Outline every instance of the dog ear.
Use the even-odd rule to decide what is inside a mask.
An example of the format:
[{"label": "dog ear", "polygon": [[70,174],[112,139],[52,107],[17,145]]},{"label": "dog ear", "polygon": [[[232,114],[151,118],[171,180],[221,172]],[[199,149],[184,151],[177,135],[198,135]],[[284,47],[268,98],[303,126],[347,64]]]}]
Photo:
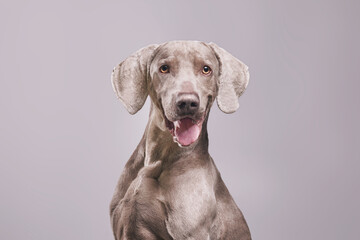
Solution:
[{"label": "dog ear", "polygon": [[150,45],[139,50],[118,65],[113,70],[111,78],[113,88],[117,95],[117,96],[125,106],[125,107],[130,114],[134,114],[140,110],[144,104],[148,95],[147,83],[148,73],[148,68],[152,55],[154,51],[158,45]]},{"label": "dog ear", "polygon": [[209,46],[214,50],[215,54],[218,59],[220,66],[220,70],[218,82],[218,88],[217,103],[220,109],[225,113],[232,113],[236,111],[239,106],[238,99],[242,94],[246,88],[248,84],[249,80],[249,74],[248,67],[243,63],[239,60],[223,49],[213,43],[209,43]]}]

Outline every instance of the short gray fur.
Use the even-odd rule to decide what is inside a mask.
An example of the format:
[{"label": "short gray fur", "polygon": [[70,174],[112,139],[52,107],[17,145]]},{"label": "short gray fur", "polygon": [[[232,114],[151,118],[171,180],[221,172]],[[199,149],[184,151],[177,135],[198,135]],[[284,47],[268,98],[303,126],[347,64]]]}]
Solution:
[{"label": "short gray fur", "polygon": [[[243,215],[237,206],[221,178],[220,174],[208,152],[207,122],[209,111],[215,98],[220,109],[226,113],[234,112],[239,107],[238,98],[246,88],[249,80],[248,67],[216,44],[193,41],[174,41],[158,45],[151,45],[140,50],[115,67],[112,76],[113,87],[119,98],[131,114],[136,113],[143,105],[148,95],[151,99],[151,107],[149,120],[143,138],[127,163],[119,180],[110,207],[111,221],[115,239],[234,239],[247,240],[251,239],[249,229]],[[166,126],[166,120],[175,121],[179,119],[175,104],[176,97],[184,93],[195,94],[199,100],[198,110],[191,115],[195,120],[204,117],[201,133],[196,142],[184,147],[174,141]],[[164,64],[171,66],[171,72],[167,74],[159,73],[159,67]],[[204,65],[210,66],[212,73],[208,75],[201,74],[201,70]]]}]

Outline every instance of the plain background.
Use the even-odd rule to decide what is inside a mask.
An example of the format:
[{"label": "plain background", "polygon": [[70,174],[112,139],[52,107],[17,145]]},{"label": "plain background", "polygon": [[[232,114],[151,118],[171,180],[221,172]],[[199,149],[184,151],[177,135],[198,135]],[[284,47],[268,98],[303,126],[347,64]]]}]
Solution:
[{"label": "plain background", "polygon": [[360,64],[359,1],[187,1],[115,1],[111,0],[95,1],[76,0],[48,1],[18,1],[2,0],[0,4],[0,99],[0,195],[0,239],[8,240],[77,239],[112,239],[108,209],[115,185],[124,165],[140,140],[148,119],[149,103],[135,116],[129,115],[116,97],[111,87],[110,76],[113,67],[132,53],[148,44],[165,42],[171,40],[199,40],[216,43],[250,66],[250,84],[240,100],[240,109],[232,115],[223,114],[215,104],[209,119],[210,151],[230,191],[247,220],[254,240],[302,239],[358,239],[360,234],[360,127],[359,98],[360,80]]}]

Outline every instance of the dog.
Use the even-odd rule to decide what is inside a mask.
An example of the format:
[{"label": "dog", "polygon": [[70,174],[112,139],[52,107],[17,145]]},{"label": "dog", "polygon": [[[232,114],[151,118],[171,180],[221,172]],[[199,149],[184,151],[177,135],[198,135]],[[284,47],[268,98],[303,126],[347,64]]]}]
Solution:
[{"label": "dog", "polygon": [[235,112],[239,106],[238,99],[248,85],[249,77],[248,67],[229,53],[215,44],[196,41],[172,41],[159,45],[155,44],[142,48],[115,67],[112,74],[113,89],[130,114],[134,114],[142,108],[148,95],[151,100],[151,106],[148,123],[141,141],[125,166],[118,183],[110,205],[111,222],[115,239],[144,239],[148,240],[163,239],[234,239],[247,240],[251,239],[250,231],[241,211],[240,211],[225,185],[215,164],[208,152],[207,122],[210,109],[216,98],[219,109],[226,113]]}]

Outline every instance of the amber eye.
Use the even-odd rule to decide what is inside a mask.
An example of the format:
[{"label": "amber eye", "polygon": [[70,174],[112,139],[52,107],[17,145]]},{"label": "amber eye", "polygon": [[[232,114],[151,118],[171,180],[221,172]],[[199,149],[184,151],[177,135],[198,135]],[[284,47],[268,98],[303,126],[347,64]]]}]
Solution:
[{"label": "amber eye", "polygon": [[162,65],[159,69],[161,73],[169,73],[169,66],[167,65]]},{"label": "amber eye", "polygon": [[205,65],[202,70],[202,73],[206,75],[210,74],[212,70],[211,69],[209,66]]}]

